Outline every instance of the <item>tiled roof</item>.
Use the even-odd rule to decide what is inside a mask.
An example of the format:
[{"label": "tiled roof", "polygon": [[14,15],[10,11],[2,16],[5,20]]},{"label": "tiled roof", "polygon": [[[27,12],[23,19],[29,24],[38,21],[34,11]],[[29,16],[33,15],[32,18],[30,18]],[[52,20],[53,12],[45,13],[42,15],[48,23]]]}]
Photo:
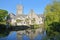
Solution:
[{"label": "tiled roof", "polygon": [[21,17],[25,18],[27,15],[16,15],[16,18]]},{"label": "tiled roof", "polygon": [[36,16],[41,17],[43,18],[45,16],[42,14],[40,14]]},{"label": "tiled roof", "polygon": [[15,19],[15,15],[12,13],[9,14],[10,18]]},{"label": "tiled roof", "polygon": [[[20,18],[24,18],[28,16],[29,15],[23,15],[25,14],[19,15],[15,15],[12,13],[10,14],[9,14],[12,19]],[[36,15],[40,18],[41,16],[44,20],[44,15],[42,14],[37,15],[36,13]]]}]

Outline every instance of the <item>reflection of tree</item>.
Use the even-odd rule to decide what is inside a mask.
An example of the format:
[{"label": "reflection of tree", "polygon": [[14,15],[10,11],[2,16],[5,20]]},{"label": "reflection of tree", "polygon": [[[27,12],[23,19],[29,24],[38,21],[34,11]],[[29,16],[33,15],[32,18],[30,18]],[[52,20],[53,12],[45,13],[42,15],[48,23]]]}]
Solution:
[{"label": "reflection of tree", "polygon": [[[60,33],[60,23],[56,22],[54,22],[50,24],[49,27],[50,28],[47,32],[47,36],[48,34],[53,40],[55,36],[57,40],[57,37],[59,37]],[[58,38],[58,39],[59,39],[60,38]]]},{"label": "reflection of tree", "polygon": [[10,33],[10,30],[6,28],[6,25],[0,24],[0,37],[4,37],[9,35],[8,34]]},{"label": "reflection of tree", "polygon": [[53,23],[49,25],[51,30],[58,32],[60,32],[60,23],[56,22],[53,22]]},{"label": "reflection of tree", "polygon": [[60,31],[59,27],[60,29],[60,1],[54,1],[52,4],[51,6],[51,4],[46,6],[45,13],[44,11],[45,15],[45,22],[44,20],[45,29],[47,30],[47,34],[48,36],[53,38],[54,37],[56,36],[54,35],[59,35]]}]

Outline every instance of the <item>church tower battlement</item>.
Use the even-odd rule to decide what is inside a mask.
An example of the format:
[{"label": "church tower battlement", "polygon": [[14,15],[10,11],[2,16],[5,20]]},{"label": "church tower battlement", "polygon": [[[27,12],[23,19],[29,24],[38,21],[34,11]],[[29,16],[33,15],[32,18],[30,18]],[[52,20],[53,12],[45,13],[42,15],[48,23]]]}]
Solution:
[{"label": "church tower battlement", "polygon": [[22,15],[23,13],[23,6],[21,5],[17,5],[17,15]]}]

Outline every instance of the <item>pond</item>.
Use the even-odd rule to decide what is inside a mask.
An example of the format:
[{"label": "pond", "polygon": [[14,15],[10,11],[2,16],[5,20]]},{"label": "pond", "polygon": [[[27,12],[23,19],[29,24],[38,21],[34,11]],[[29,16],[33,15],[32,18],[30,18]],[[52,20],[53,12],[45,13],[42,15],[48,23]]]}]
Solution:
[{"label": "pond", "polygon": [[0,40],[42,40],[46,35],[46,31],[42,31],[42,33],[40,27],[39,29],[29,30],[17,31],[11,31],[8,36],[4,37],[1,37]]}]

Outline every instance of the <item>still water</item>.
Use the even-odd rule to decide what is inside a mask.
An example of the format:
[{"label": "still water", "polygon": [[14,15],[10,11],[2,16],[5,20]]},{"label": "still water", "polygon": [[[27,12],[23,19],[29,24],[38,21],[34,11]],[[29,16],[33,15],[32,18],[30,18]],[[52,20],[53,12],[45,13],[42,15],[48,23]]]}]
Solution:
[{"label": "still water", "polygon": [[42,32],[38,29],[33,31],[32,30],[26,31],[28,30],[20,31],[14,31],[10,32],[10,34],[6,37],[4,37],[0,38],[0,40],[42,40],[44,36],[45,37],[46,36],[46,32],[44,32],[46,31]]}]

